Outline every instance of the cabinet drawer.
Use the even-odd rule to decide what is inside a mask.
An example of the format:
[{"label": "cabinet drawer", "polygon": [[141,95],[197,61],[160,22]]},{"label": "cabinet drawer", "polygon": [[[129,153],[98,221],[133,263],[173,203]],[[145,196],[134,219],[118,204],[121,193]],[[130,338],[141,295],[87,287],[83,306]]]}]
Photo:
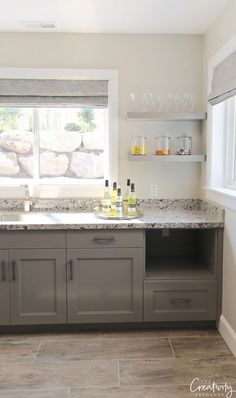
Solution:
[{"label": "cabinet drawer", "polygon": [[71,231],[67,232],[67,248],[88,248],[117,247],[144,247],[144,231],[124,231],[102,230],[93,230],[91,231]]},{"label": "cabinet drawer", "polygon": [[168,281],[144,281],[144,321],[183,321],[212,320],[216,320],[217,300],[217,284],[216,280],[199,280],[195,281],[191,280],[182,281],[174,280]]},{"label": "cabinet drawer", "polygon": [[30,249],[45,248],[65,248],[65,232],[59,231],[22,231],[18,230],[20,231],[16,231],[0,232],[0,249],[22,249],[26,248]]}]

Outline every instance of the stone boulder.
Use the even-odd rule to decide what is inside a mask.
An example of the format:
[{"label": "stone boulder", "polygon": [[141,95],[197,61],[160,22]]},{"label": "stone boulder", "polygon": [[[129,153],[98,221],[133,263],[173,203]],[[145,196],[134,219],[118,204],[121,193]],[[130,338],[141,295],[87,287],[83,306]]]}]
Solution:
[{"label": "stone boulder", "polygon": [[64,132],[60,132],[44,131],[40,133],[40,148],[49,151],[60,153],[70,153],[76,150],[80,146],[81,142],[81,137],[79,133],[77,132],[70,132],[72,131]]},{"label": "stone boulder", "polygon": [[25,154],[31,152],[33,143],[33,133],[31,132],[17,130],[13,130],[11,131],[7,131],[0,134],[0,147],[5,150],[10,151],[21,154]]},{"label": "stone boulder", "polygon": [[27,175],[27,176],[32,177],[34,176],[33,171],[33,156],[28,156],[26,157],[22,156],[18,156],[18,161],[22,169]]},{"label": "stone boulder", "polygon": [[68,157],[64,154],[57,155],[56,153],[50,152],[43,152],[40,156],[40,176],[46,176],[50,177],[55,176],[64,176],[68,169],[69,161]]},{"label": "stone boulder", "polygon": [[103,153],[97,155],[93,153],[79,152],[74,152],[71,157],[70,170],[78,178],[90,179],[93,178],[102,178],[104,175],[104,157]]},{"label": "stone boulder", "polygon": [[83,141],[85,149],[90,150],[104,150],[104,133],[100,131],[95,131],[97,132],[87,132],[83,134]]},{"label": "stone boulder", "polygon": [[14,176],[19,173],[20,169],[17,161],[17,157],[15,153],[13,152],[0,152],[0,175],[3,176]]}]

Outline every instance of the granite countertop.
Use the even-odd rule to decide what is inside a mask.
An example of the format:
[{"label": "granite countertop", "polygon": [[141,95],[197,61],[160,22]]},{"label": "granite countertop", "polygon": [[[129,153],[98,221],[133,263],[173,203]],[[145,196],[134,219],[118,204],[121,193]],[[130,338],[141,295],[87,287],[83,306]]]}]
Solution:
[{"label": "granite countertop", "polygon": [[[143,217],[139,219],[129,220],[105,220],[96,218],[92,210],[97,201],[79,200],[74,200],[54,201],[50,200],[46,201],[35,202],[31,213],[22,213],[22,204],[17,205],[16,202],[4,201],[0,202],[2,210],[1,214],[4,218],[0,222],[0,230],[52,230],[111,229],[161,229],[166,228],[179,229],[184,228],[191,229],[196,228],[200,229],[209,228],[220,228],[224,227],[224,211],[208,202],[197,200],[144,200],[140,201],[140,206],[143,210]],[[18,221],[14,220],[14,215],[19,218]],[[10,215],[11,220],[6,219]]]}]

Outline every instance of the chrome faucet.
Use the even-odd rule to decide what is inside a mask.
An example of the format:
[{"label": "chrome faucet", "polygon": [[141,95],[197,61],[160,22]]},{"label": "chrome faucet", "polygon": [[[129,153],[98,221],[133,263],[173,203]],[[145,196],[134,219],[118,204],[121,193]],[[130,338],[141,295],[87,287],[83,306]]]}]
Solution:
[{"label": "chrome faucet", "polygon": [[31,210],[32,200],[30,199],[29,186],[30,185],[23,185],[22,187],[24,190],[24,210],[25,212],[29,212]]}]

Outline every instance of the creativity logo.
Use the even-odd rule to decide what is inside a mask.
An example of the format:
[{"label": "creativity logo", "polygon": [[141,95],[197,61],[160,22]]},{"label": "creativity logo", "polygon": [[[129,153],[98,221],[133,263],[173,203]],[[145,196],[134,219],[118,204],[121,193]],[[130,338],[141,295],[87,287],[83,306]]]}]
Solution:
[{"label": "creativity logo", "polygon": [[204,381],[204,382],[198,378],[194,378],[196,379],[193,379],[190,385],[190,392],[195,393],[196,396],[200,396],[202,397],[206,396],[211,397],[222,397],[229,398],[233,397],[233,394],[236,393],[236,390],[233,390],[232,386],[226,383],[226,382],[222,384],[217,384],[215,381],[211,382]]}]

